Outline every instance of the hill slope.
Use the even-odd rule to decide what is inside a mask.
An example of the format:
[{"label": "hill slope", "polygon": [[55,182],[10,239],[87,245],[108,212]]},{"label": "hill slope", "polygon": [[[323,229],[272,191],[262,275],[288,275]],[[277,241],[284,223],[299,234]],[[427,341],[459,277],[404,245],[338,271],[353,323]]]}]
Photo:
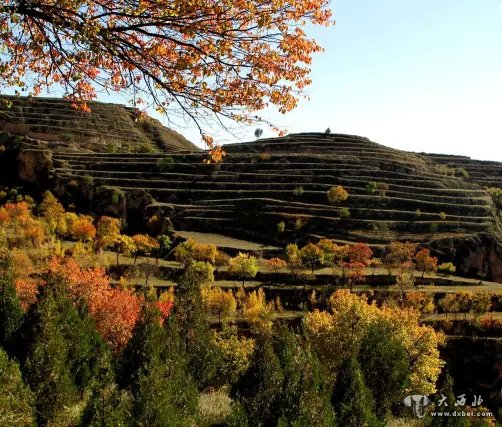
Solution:
[{"label": "hill slope", "polygon": [[150,118],[138,120],[138,116],[132,108],[128,108],[120,105],[95,102],[90,103],[91,113],[74,110],[69,101],[55,98],[32,98],[1,95],[0,100],[0,131],[26,136],[41,140],[58,142],[51,145],[54,149],[64,145],[73,149],[85,149],[97,151],[117,151],[121,152],[134,151],[141,151],[145,152],[159,150],[164,151],[197,150],[197,147],[180,134],[164,127],[157,120]]},{"label": "hill slope", "polygon": [[[222,164],[204,164],[205,154],[183,139],[176,140],[174,133],[152,121],[136,123],[133,111],[120,106],[96,103],[91,114],[76,112],[61,100],[43,99],[33,102],[17,97],[12,107],[3,111],[4,129],[14,132],[12,126],[21,126],[29,137],[13,144],[7,153],[18,150],[18,174],[22,180],[52,190],[69,205],[74,204],[80,209],[125,217],[130,228],[144,229],[146,221],[154,216],[158,218],[159,227],[219,233],[276,245],[298,240],[300,244],[323,236],[344,242],[368,242],[377,251],[392,240],[412,241],[431,248],[444,260],[454,260],[462,272],[473,275],[480,273],[502,280],[502,228],[491,198],[483,189],[475,171],[484,168],[494,177],[489,178],[491,184],[497,185],[497,175],[502,165],[472,164],[468,176],[451,176],[451,168],[446,167],[438,156],[413,154],[379,145],[365,138],[351,135],[307,133],[224,146],[227,155]],[[342,185],[349,193],[349,199],[334,206],[327,201],[327,190]],[[69,130],[79,137],[75,142],[61,142],[60,136]],[[164,135],[164,143],[152,136],[151,126]],[[137,146],[152,144],[156,151],[142,152]],[[112,135],[118,142],[111,151],[109,144]],[[465,159],[450,158],[464,165]]]}]

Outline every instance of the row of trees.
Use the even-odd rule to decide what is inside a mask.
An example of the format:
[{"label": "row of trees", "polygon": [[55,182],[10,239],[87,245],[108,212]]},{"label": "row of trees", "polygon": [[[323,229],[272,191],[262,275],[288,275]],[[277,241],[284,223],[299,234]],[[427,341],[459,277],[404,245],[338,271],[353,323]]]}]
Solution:
[{"label": "row of trees", "polygon": [[138,234],[131,236],[121,234],[121,223],[119,219],[106,216],[102,216],[96,219],[91,216],[67,212],[62,205],[50,192],[46,192],[39,206],[25,201],[9,202],[0,207],[0,225],[4,244],[9,247],[26,248],[38,248],[55,240],[74,240],[83,245],[96,251],[111,250],[117,254],[117,265],[120,254],[133,255],[136,263],[137,258],[143,256],[153,256],[157,258],[164,258],[168,254],[172,244],[168,235],[160,235],[156,239],[144,234]]},{"label": "row of trees", "polygon": [[381,259],[373,258],[373,252],[368,245],[361,243],[350,245],[339,245],[328,239],[321,239],[317,244],[311,243],[299,248],[297,244],[287,244],[285,251],[285,260],[277,257],[267,261],[267,267],[275,273],[287,267],[292,273],[296,273],[305,268],[310,269],[312,274],[317,269],[323,266],[331,267],[334,275],[338,274],[343,277],[347,276],[354,281],[364,281],[364,268],[371,268],[374,273],[377,268],[382,267],[387,269],[389,275],[397,269],[401,274],[409,270],[416,269],[422,272],[422,277],[427,273],[433,273],[441,269],[445,271],[451,271],[453,266],[449,262],[438,267],[438,258],[431,255],[430,250],[426,248],[417,249],[417,245],[409,243],[393,242],[386,247],[384,255]]}]

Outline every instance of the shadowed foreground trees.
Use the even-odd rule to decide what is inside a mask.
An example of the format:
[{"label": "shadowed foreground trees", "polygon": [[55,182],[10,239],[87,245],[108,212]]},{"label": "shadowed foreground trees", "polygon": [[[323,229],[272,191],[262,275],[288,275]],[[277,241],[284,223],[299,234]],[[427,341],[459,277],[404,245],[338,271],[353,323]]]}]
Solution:
[{"label": "shadowed foreground trees", "polygon": [[[245,336],[239,328],[222,325],[222,330],[210,330],[200,287],[213,280],[213,266],[203,261],[188,261],[177,280],[173,309],[165,315],[153,295],[136,296],[141,307],[124,347],[115,347],[106,340],[107,330],[101,329],[83,297],[91,288],[108,290],[109,283],[98,278],[95,272],[88,277],[81,269],[53,263],[53,269],[45,276],[38,295],[26,313],[21,311],[20,325],[14,327],[15,346],[11,347],[20,362],[20,374],[15,359],[0,350],[0,386],[8,392],[0,400],[15,420],[35,418],[39,425],[118,426],[170,426],[205,425],[199,398],[210,390],[227,393],[218,426],[341,426],[382,425],[389,417],[394,405],[400,402],[406,387],[432,394],[441,363],[437,350],[439,338],[429,327],[419,326],[417,312],[370,305],[365,298],[346,291],[337,291],[329,300],[329,312],[307,313],[302,328],[296,329],[263,319],[253,325],[251,335]],[[0,313],[15,313],[20,301],[12,291],[10,297],[0,299]]]}]

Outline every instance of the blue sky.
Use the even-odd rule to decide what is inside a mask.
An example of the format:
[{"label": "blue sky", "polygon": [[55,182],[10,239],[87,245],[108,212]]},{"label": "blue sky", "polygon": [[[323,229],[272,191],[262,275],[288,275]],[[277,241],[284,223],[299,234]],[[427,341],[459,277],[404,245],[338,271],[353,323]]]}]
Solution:
[{"label": "blue sky", "polygon": [[[332,4],[337,25],[332,28],[314,28],[309,33],[325,47],[325,52],[314,59],[312,70],[313,84],[307,89],[311,101],[302,101],[297,109],[286,115],[270,113],[265,116],[292,132],[311,131],[323,131],[329,126],[333,132],[351,133],[366,136],[379,143],[404,150],[461,154],[476,158],[502,161],[502,1],[498,0],[352,0],[338,0]],[[244,132],[244,139],[253,139],[254,127]],[[196,141],[196,133],[184,130],[184,134]],[[221,135],[223,141],[233,140],[229,135]]]},{"label": "blue sky", "polygon": [[[327,50],[315,58],[312,71],[313,84],[309,88],[310,101],[305,101],[293,112],[286,115],[270,114],[270,119],[292,132],[309,131],[323,131],[329,126],[333,132],[351,133],[366,136],[379,143],[405,150],[462,154],[481,159],[502,160],[502,0],[380,0],[337,0],[333,5],[336,26],[332,28],[317,28],[310,32]],[[252,139],[252,128],[248,136]]]}]

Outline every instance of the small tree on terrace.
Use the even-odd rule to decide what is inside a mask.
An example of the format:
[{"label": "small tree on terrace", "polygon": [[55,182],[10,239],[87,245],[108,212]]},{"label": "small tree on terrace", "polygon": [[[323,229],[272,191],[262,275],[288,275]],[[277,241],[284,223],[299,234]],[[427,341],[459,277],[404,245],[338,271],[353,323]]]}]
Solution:
[{"label": "small tree on terrace", "polygon": [[408,242],[404,243],[398,242],[391,242],[386,248],[386,252],[383,258],[383,262],[385,266],[391,275],[392,270],[397,268],[401,268],[401,273],[403,273],[405,269],[409,269],[413,266],[412,262],[416,249],[416,245]]},{"label": "small tree on terrace", "polygon": [[422,272],[422,276],[423,278],[426,272],[436,272],[438,268],[438,258],[430,255],[430,249],[425,248],[418,251],[415,256],[415,264],[417,269]]},{"label": "small tree on terrace", "polygon": [[130,236],[124,235],[118,235],[112,243],[111,243],[110,247],[116,254],[116,265],[119,266],[119,255],[121,254],[128,255],[135,252],[136,248],[134,240]]},{"label": "small tree on terrace", "polygon": [[185,266],[189,265],[192,261],[196,261],[207,262],[214,265],[217,254],[217,250],[214,245],[204,244],[200,244],[196,242],[192,239],[189,239],[184,242],[180,244],[175,248],[174,255],[175,259],[179,262]]},{"label": "small tree on terrace", "polygon": [[317,267],[321,266],[324,261],[324,254],[322,250],[316,245],[312,243],[309,243],[301,249],[300,253],[300,257],[302,264],[303,264],[311,269],[312,274]]},{"label": "small tree on terrace", "polygon": [[226,291],[218,287],[211,287],[205,286],[201,288],[203,304],[205,308],[209,313],[217,315],[220,325],[222,321],[222,317],[226,317],[236,314],[237,306],[236,300],[231,290]]},{"label": "small tree on terrace", "polygon": [[236,257],[229,259],[229,271],[236,273],[242,281],[242,286],[244,286],[245,280],[254,278],[258,272],[258,268],[257,261],[255,257],[248,254],[243,253],[239,253]]},{"label": "small tree on terrace", "polygon": [[263,132],[263,129],[259,128],[257,128],[254,133],[255,137],[258,139],[262,136]]},{"label": "small tree on terrace", "polygon": [[98,220],[96,226],[96,245],[99,249],[103,249],[112,245],[115,240],[120,233],[120,228],[121,228],[119,219],[107,216],[101,216]]},{"label": "small tree on terrace", "polygon": [[287,266],[287,262],[280,258],[272,258],[267,261],[267,266],[272,272],[277,273],[282,269],[286,268]]},{"label": "small tree on terrace", "polygon": [[136,264],[138,256],[150,256],[154,250],[155,250],[160,246],[158,241],[150,236],[142,234],[137,234],[132,237],[135,245],[135,248],[133,252],[134,256],[134,264]]},{"label": "small tree on terrace", "polygon": [[156,264],[158,265],[159,258],[161,259],[165,259],[168,255],[172,245],[172,242],[169,236],[165,234],[157,236],[158,247],[154,249],[153,253],[156,259]]},{"label": "small tree on terrace", "polygon": [[327,193],[327,198],[329,203],[333,205],[339,204],[339,203],[348,199],[349,195],[347,191],[341,186],[335,186],[337,187],[332,187]]},{"label": "small tree on terrace", "polygon": [[300,255],[300,251],[297,244],[292,243],[287,245],[285,251],[285,255],[288,267],[292,274],[296,275],[298,271],[302,269],[303,265],[302,264]]},{"label": "small tree on terrace", "polygon": [[79,241],[84,242],[91,242],[95,238],[96,234],[96,229],[92,222],[92,217],[85,216],[81,216],[74,221],[71,227],[71,234],[73,238]]}]

